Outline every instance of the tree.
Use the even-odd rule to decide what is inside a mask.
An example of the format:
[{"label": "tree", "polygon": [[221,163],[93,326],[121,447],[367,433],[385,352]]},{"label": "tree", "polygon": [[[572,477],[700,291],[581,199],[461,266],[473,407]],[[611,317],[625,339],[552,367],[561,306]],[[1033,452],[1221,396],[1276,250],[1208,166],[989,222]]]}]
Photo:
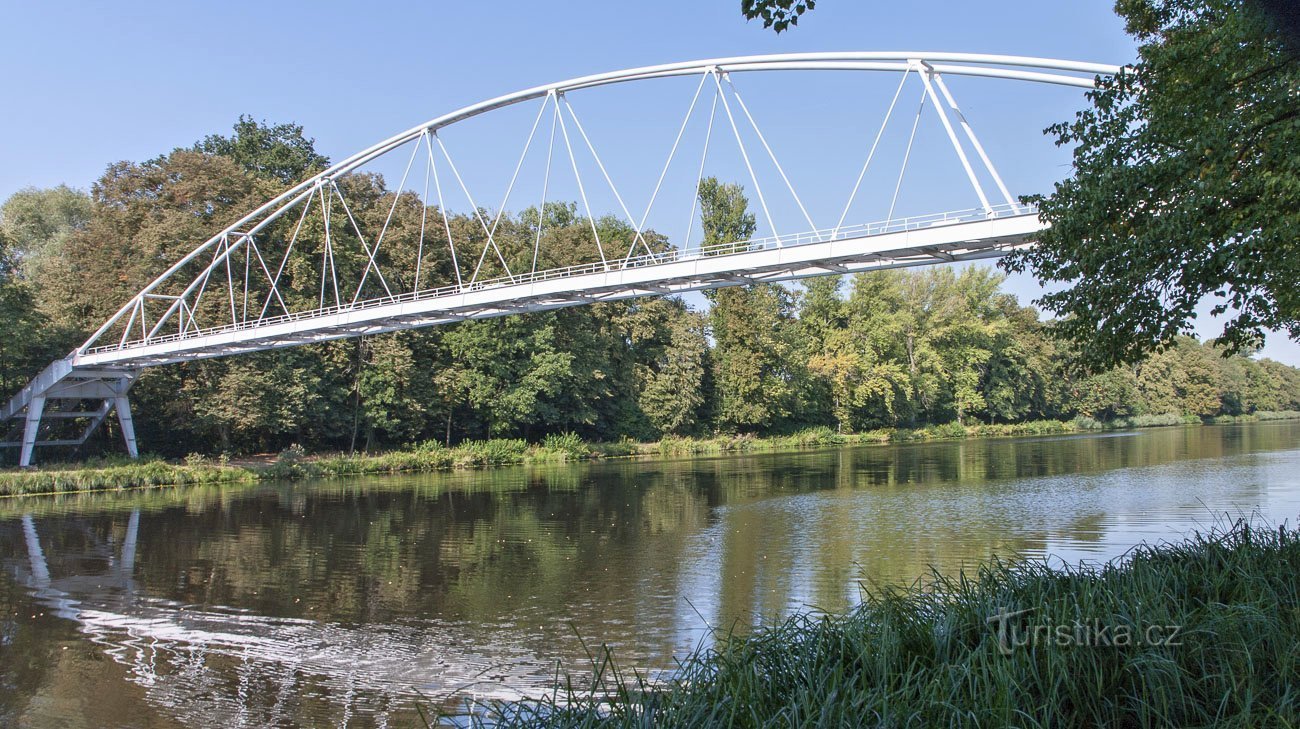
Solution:
[{"label": "tree", "polygon": [[[287,185],[326,164],[294,125],[264,126],[244,118],[229,137],[212,136],[190,148],[181,148],[142,163],[113,163],[92,189],[91,215],[61,243],[55,283],[41,290],[66,291],[57,303],[62,316],[83,337],[171,263],[229,223],[282,191]],[[351,431],[350,385],[355,384],[352,343],[336,343],[149,370],[133,391],[142,439],[168,450],[276,448],[312,436],[342,437]],[[199,311],[201,321],[229,321],[229,313],[223,313],[226,282],[213,281]],[[287,270],[280,288],[287,298],[311,286]],[[387,191],[379,190],[368,198],[358,194],[359,201],[376,208]],[[339,181],[365,188],[366,179]]]},{"label": "tree", "polygon": [[1131,370],[1121,368],[1088,376],[1082,379],[1076,387],[1073,396],[1077,411],[1084,416],[1104,421],[1135,414],[1138,397],[1138,386]]},{"label": "tree", "polygon": [[315,151],[314,140],[304,136],[302,127],[294,123],[271,125],[256,122],[251,116],[241,115],[231,136],[210,135],[194,145],[194,150],[205,154],[222,156],[230,159],[252,174],[277,180],[286,185],[291,185],[328,167],[329,160]]},{"label": "tree", "polygon": [[26,342],[38,329],[31,300],[27,289],[15,274],[16,260],[3,225],[0,225],[0,395],[6,395],[24,384],[24,378],[30,375]]},{"label": "tree", "polygon": [[1031,419],[1058,418],[1063,415],[1063,406],[1067,398],[1063,357],[1050,333],[1050,328],[1039,321],[1037,311],[1031,307],[1022,307],[1009,297],[1003,297],[999,307],[1007,326],[1000,327],[992,343],[992,353],[981,388],[989,418],[996,422],[1014,422]]},{"label": "tree", "polygon": [[[713,356],[716,390],[715,414],[718,426],[727,430],[754,431],[769,428],[793,412],[798,363],[794,326],[794,298],[787,289],[775,284],[756,284],[713,290],[707,294],[712,303],[710,318],[715,347]],[[745,241],[753,236],[756,226],[754,216],[748,212],[742,186],[708,177],[702,180],[698,189],[705,246]]]},{"label": "tree", "polygon": [[698,425],[705,396],[704,384],[708,359],[708,344],[703,316],[689,310],[678,300],[652,300],[647,308],[661,316],[653,336],[660,344],[646,362],[638,362],[638,405],[652,426],[660,434],[682,435],[692,431]]},{"label": "tree", "polygon": [[446,335],[452,361],[462,370],[461,379],[469,405],[481,414],[486,426],[484,436],[493,437],[519,434],[532,425],[554,420],[558,406],[566,404],[564,396],[566,381],[593,372],[560,344],[564,335],[556,318],[561,314],[548,312],[465,322],[452,328]]},{"label": "tree", "polygon": [[797,25],[800,17],[806,12],[815,8],[816,0],[741,0],[742,12],[748,20],[762,19],[764,28],[771,28],[777,33],[781,33],[788,28]]},{"label": "tree", "polygon": [[422,375],[415,348],[422,336],[416,332],[399,332],[359,340],[361,367],[357,380],[358,411],[353,418],[362,422],[365,428],[367,451],[373,443],[377,431],[383,434],[389,443],[411,443],[427,428],[428,407],[435,399],[432,395],[433,380]]},{"label": "tree", "polygon": [[[173,392],[172,406],[182,406],[171,415],[206,441],[214,435],[221,452],[229,452],[238,444],[241,450],[264,448],[275,443],[278,436],[300,432],[311,401],[320,397],[322,392],[319,380],[309,367],[293,366],[294,356],[276,353],[260,358],[246,358],[217,363],[200,363],[196,369],[209,375],[211,379],[200,375],[185,378],[179,392]],[[281,358],[283,366],[269,366],[268,358]]]},{"label": "tree", "polygon": [[1070,286],[1043,296],[1041,303],[1062,317],[1056,329],[1075,342],[1086,363],[1097,368],[1138,360],[1190,330],[1198,303],[1211,296],[1215,314],[1227,316],[1220,341],[1229,352],[1252,348],[1268,329],[1281,329],[1300,339],[1300,136],[1300,49],[1287,47],[1271,34],[1267,19],[1245,0],[1120,0],[1115,7],[1141,45],[1139,62],[1113,77],[1102,78],[1088,96],[1092,104],[1071,122],[1050,127],[1059,145],[1074,144],[1074,176],[1058,184],[1050,196],[1033,198],[1050,228],[1038,235],[1038,246],[1015,253],[1004,264],[1010,271],[1031,271],[1043,285],[1066,283]]},{"label": "tree", "polygon": [[82,191],[60,185],[49,189],[26,188],[12,195],[0,209],[0,224],[10,241],[13,275],[23,281],[36,309],[48,322],[45,338],[57,340],[62,350],[77,344],[76,336],[84,325],[68,307],[68,302],[75,298],[80,284],[71,274],[71,260],[67,248],[69,239],[87,227],[92,217],[93,203],[90,196]]}]

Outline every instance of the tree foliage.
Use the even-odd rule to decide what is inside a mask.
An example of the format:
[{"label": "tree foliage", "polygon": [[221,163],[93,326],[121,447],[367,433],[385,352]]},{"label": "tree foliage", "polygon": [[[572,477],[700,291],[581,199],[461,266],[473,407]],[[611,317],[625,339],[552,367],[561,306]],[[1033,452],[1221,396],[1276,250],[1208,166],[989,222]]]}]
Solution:
[{"label": "tree foliage", "polygon": [[70,237],[85,227],[90,217],[92,204],[88,194],[63,186],[43,190],[28,188],[13,194],[0,208],[0,387],[8,391],[22,385],[30,374],[73,347],[78,341],[79,321],[66,315],[64,304],[79,287],[77,280],[68,274],[66,244]]},{"label": "tree foliage", "polygon": [[255,121],[251,116],[241,115],[231,136],[210,135],[194,146],[194,150],[205,154],[226,157],[256,176],[268,177],[289,186],[310,175],[323,170],[329,165],[328,159],[315,151],[314,140],[304,136],[302,126],[295,124],[269,125]]},{"label": "tree foliage", "polygon": [[[794,414],[801,363],[796,356],[793,321],[796,302],[788,289],[774,284],[756,284],[719,289],[707,293],[711,302],[710,323],[715,344],[713,358],[715,376],[714,411],[719,427],[725,430],[752,432],[769,428]],[[698,190],[705,247],[747,240],[753,236],[756,224],[740,185],[720,182],[714,177],[702,179]]]},{"label": "tree foliage", "polygon": [[797,25],[800,17],[806,12],[815,8],[816,0],[741,0],[742,13],[749,20],[762,19],[764,29],[770,28],[777,33],[781,33],[791,27]]},{"label": "tree foliage", "polygon": [[1043,284],[1066,283],[1070,286],[1044,295],[1041,303],[1061,317],[1058,331],[1077,344],[1080,356],[1094,368],[1134,362],[1190,331],[1198,303],[1208,298],[1225,321],[1221,341],[1228,351],[1249,351],[1267,330],[1283,330],[1300,339],[1300,143],[1300,50],[1285,45],[1270,29],[1267,18],[1244,0],[1120,0],[1115,7],[1141,45],[1139,62],[1116,76],[1104,78],[1088,96],[1092,106],[1049,130],[1061,145],[1074,145],[1074,174],[1047,196],[1034,199],[1051,228],[1039,235],[1038,245],[1008,259],[1010,271],[1030,270]]},{"label": "tree foliage", "polygon": [[[296,443],[315,449],[368,449],[434,439],[447,442],[494,437],[541,438],[569,431],[589,440],[740,433],[779,433],[826,425],[844,431],[960,422],[1007,422],[1080,416],[1102,419],[1142,415],[1215,416],[1300,408],[1300,371],[1274,362],[1222,355],[1223,347],[1182,338],[1145,363],[1090,374],[1076,350],[1052,335],[1058,326],[1000,291],[1001,275],[984,268],[931,268],[809,280],[800,287],[741,285],[710,292],[708,311],[696,311],[678,298],[647,298],[505,317],[149,369],[131,394],[142,441],[166,453],[275,451]],[[9,394],[82,337],[175,257],[325,162],[292,124],[266,128],[244,119],[231,137],[176,150],[143,163],[111,164],[88,196],[65,188],[22,191],[0,209],[0,384]],[[392,209],[381,265],[397,277],[413,272],[422,219],[427,217],[424,268],[445,279],[454,274],[444,231],[482,246],[482,226],[471,215],[447,214],[407,192],[397,197],[379,175],[352,174],[338,180],[362,226],[381,224]],[[541,225],[543,269],[597,258],[594,226],[569,202],[503,215],[493,237],[512,268],[528,269]],[[753,236],[756,226],[742,187],[706,177],[699,190],[706,245],[738,243]],[[318,302],[324,211],[312,210],[297,242],[308,254],[287,267],[279,289],[294,306]],[[337,266],[355,272],[365,265],[342,220],[334,220]],[[626,223],[606,216],[593,222],[602,242],[626,251],[636,234]],[[666,237],[647,230],[643,238],[652,252],[669,248]],[[489,258],[484,275],[503,273]],[[263,242],[274,256],[275,235]],[[416,282],[393,279],[404,290]]]}]

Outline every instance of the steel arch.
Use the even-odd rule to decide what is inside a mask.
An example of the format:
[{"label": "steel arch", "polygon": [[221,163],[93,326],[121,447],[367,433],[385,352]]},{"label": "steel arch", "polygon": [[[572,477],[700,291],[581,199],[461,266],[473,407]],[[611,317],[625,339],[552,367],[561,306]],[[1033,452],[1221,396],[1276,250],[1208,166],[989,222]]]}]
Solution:
[{"label": "steel arch", "polygon": [[[1092,89],[1097,75],[1118,73],[1119,67],[1114,65],[1019,56],[986,54],[915,52],[824,52],[728,57],[642,67],[585,76],[526,89],[473,104],[429,120],[348,157],[282,193],[213,236],[150,283],[136,298],[146,296],[180,269],[236,232],[255,234],[314,191],[324,181],[333,180],[417,138],[491,111],[555,94],[627,82],[709,73],[815,70],[904,72],[925,70],[946,74],[1017,80]],[[85,352],[107,331],[129,313],[136,300],[126,303],[76,351]]]},{"label": "steel arch", "polygon": [[[1093,88],[1099,76],[1119,73],[1115,65],[1007,55],[928,52],[827,52],[726,57],[657,65],[578,77],[491,98],[433,118],[349,156],[264,203],[191,250],[132,297],[67,358],[55,362],[0,410],[0,421],[23,419],[24,432],[21,444],[23,466],[29,463],[46,400],[103,399],[104,405],[95,411],[80,411],[89,422],[81,442],[116,408],[132,455],[135,450],[126,394],[142,368],[165,363],[529,310],[765,280],[784,280],[829,273],[993,257],[1024,243],[1042,226],[1033,210],[1016,205],[941,77],[966,76]],[[234,281],[231,285],[231,327],[190,331],[185,322],[187,296],[201,296],[213,271],[224,261],[227,275],[235,250],[255,248],[254,237],[299,205],[310,205],[313,196],[365,165],[412,142],[428,141],[431,166],[434,142],[439,131],[493,111],[539,99],[555,100],[555,114],[569,92],[656,79],[690,76],[713,78],[726,105],[721,83],[732,75],[770,71],[823,71],[874,72],[917,73],[933,105],[982,204],[981,210],[894,220],[864,225],[816,229],[752,117],[748,118],[812,230],[792,236],[732,243],[707,262],[684,251],[627,258],[612,268],[601,251],[603,270],[574,266],[484,282],[458,280],[455,288],[420,291],[418,276],[414,293],[358,301],[372,264],[382,282],[375,256],[361,239],[370,260],[351,304],[326,307],[323,281],[320,309],[270,318],[263,316],[240,327],[234,312]],[[1008,204],[995,206],[987,199],[944,106],[948,106]],[[208,255],[212,261],[179,295],[159,293],[160,287]],[[146,303],[170,301],[150,331]],[[105,345],[104,336],[125,322],[122,341]],[[174,318],[180,322],[180,334],[159,335],[163,325]],[[139,313],[142,338],[127,341]],[[750,113],[733,85],[731,89],[746,117]],[[759,188],[763,212],[771,218]],[[575,114],[573,120],[590,145]],[[796,254],[784,246],[802,246]],[[607,182],[613,184],[596,155]],[[60,412],[45,416],[76,416]]]}]

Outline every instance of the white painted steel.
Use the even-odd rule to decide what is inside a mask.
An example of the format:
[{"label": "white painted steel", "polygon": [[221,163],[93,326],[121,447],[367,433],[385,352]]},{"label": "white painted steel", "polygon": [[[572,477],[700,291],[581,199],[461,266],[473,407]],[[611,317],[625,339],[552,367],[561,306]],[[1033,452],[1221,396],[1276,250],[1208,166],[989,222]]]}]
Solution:
[{"label": "white painted steel", "polygon": [[[707,73],[728,73],[762,71],[840,70],[847,71],[898,71],[919,70],[918,64],[923,63],[932,71],[945,74],[989,77],[1067,85],[1083,88],[1093,88],[1095,76],[1119,73],[1119,66],[1062,60],[992,54],[893,52],[849,52],[841,53],[812,53],[730,57],[644,67],[581,77],[504,95],[437,117],[353,155],[264,204],[201,245],[151,283],[131,302],[127,303],[83,344],[79,352],[94,346],[98,339],[138,305],[139,301],[188,264],[238,230],[253,236],[321,186],[393,149],[442,128],[500,108],[554,94],[624,82]],[[182,305],[178,302],[162,318],[167,318]],[[1053,74],[1022,69],[1046,69]]]},{"label": "white painted steel", "polygon": [[991,217],[982,210],[969,210],[842,228],[834,240],[830,229],[721,245],[693,251],[675,250],[633,258],[615,267],[592,263],[481,281],[466,287],[451,286],[266,319],[254,325],[221,327],[160,338],[126,348],[114,346],[98,347],[76,355],[75,366],[139,368],[197,359],[506,314],[539,311],[580,304],[719,287],[752,281],[777,281],[871,269],[910,266],[1001,256],[1044,227],[1036,214],[1005,206],[993,209]]},{"label": "white painted steel", "polygon": [[[959,75],[1092,88],[1098,75],[1118,74],[1118,66],[1007,55],[903,52],[844,52],[729,57],[643,67],[581,77],[503,95],[436,117],[346,158],[270,200],[199,245],[146,286],[68,357],[55,362],[0,409],[0,422],[22,421],[21,439],[0,446],[21,446],[21,465],[29,465],[36,445],[81,444],[115,409],[130,455],[137,455],[127,393],[143,367],[458,321],[635,297],[848,272],[997,257],[1028,242],[1044,226],[1033,209],[1016,204],[941,77]],[[915,71],[925,87],[917,117],[930,100],[982,205],[982,209],[893,220],[878,223],[844,227],[847,205],[835,227],[779,237],[723,87],[724,80],[810,228],[816,226],[729,76],[762,71],[896,72],[904,74],[885,119],[886,126],[907,77]],[[589,219],[595,222],[578,169],[565,111],[636,233],[626,256],[608,257],[597,233],[600,262],[538,271],[536,244],[532,271],[514,275],[493,236],[548,105],[553,104],[543,203],[559,126]],[[702,174],[720,98],[773,237],[690,249],[689,228],[680,249],[634,256],[648,214],[703,88],[711,78],[715,89],[700,165]],[[622,83],[694,75],[702,77],[644,215],[637,219],[626,205],[567,98],[569,92]],[[336,180],[407,143],[414,146],[402,176],[402,189],[423,144],[428,160],[414,291],[393,293],[377,262],[392,213],[371,245],[365,238]],[[490,111],[544,98],[495,220],[484,220],[438,131]],[[319,310],[289,312],[277,287],[313,201],[330,210],[336,197],[365,254],[366,267],[348,304],[340,294],[328,212],[325,217]],[[440,288],[419,289],[430,175],[442,210],[442,188],[434,155],[435,143],[488,237],[469,281],[463,282],[450,227],[446,228],[457,282]],[[258,244],[258,234],[300,204],[303,209],[274,276]],[[198,305],[214,274],[228,286],[231,325],[203,328],[197,320]],[[1008,204],[991,206],[946,111],[951,111]],[[88,421],[80,438],[39,441],[37,436],[43,419]],[[249,319],[249,283],[254,256],[271,289]],[[161,293],[158,288],[195,263],[203,268],[178,295]],[[491,248],[508,275],[480,281],[479,272]],[[361,297],[372,272],[386,296],[362,301]],[[243,304],[235,300],[239,255],[243,256]],[[884,130],[882,125],[856,183],[866,173]],[[164,312],[151,322],[149,302],[166,302]],[[79,410],[75,404],[88,400],[102,401],[97,410]],[[105,335],[123,322],[121,338],[105,343]],[[268,317],[274,299],[286,314]]]}]

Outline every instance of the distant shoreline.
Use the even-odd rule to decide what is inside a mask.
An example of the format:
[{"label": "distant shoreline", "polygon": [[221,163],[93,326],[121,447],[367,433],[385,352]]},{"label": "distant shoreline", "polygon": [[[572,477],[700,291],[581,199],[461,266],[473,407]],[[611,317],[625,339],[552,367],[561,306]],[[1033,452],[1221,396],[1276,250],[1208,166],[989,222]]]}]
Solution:
[{"label": "distant shoreline", "polygon": [[0,497],[48,494],[70,494],[185,485],[238,485],[270,480],[292,480],[460,470],[534,464],[575,462],[616,458],[666,458],[728,453],[763,452],[837,446],[1019,437],[1123,430],[1154,427],[1212,425],[1300,419],[1300,411],[1279,411],[1203,421],[1193,416],[1167,415],[1134,417],[1105,422],[1082,418],[1069,421],[1044,420],[1012,424],[945,424],[914,429],[892,428],[843,435],[825,427],[807,429],[790,435],[765,437],[737,435],[706,438],[668,437],[656,442],[588,443],[571,434],[552,436],[534,445],[520,439],[469,441],[450,448],[432,441],[406,449],[367,454],[308,454],[294,447],[269,461],[232,464],[227,459],[192,456],[174,463],[162,459],[90,461],[79,464],[57,464],[29,471],[9,469],[0,472]]}]

